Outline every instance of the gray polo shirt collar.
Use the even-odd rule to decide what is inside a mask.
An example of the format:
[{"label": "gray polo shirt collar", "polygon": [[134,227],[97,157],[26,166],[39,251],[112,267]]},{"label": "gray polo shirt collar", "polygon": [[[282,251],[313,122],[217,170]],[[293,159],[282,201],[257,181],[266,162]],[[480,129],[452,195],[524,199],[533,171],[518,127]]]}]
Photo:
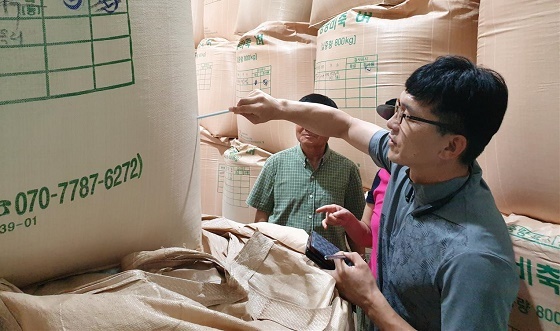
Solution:
[{"label": "gray polo shirt collar", "polygon": [[[465,176],[452,179],[441,183],[424,185],[411,182],[414,192],[413,204],[415,208],[425,205],[446,197],[460,188],[469,177]],[[481,177],[481,167],[475,162],[471,168],[471,183],[469,183],[449,201],[443,206],[433,212],[435,214],[446,219],[453,218],[454,215],[453,208],[447,208],[459,202],[466,197],[462,193],[466,192],[468,186],[472,184],[474,180]],[[407,177],[409,172],[407,168]]]}]

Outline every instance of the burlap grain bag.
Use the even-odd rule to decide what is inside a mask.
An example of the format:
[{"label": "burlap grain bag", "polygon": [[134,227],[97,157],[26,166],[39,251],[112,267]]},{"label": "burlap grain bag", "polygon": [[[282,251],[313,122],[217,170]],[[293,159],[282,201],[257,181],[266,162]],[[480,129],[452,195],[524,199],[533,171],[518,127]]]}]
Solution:
[{"label": "burlap grain bag", "polygon": [[182,248],[171,248],[133,253],[122,259],[122,271],[105,277],[102,273],[78,276],[45,284],[24,292],[7,282],[0,282],[0,330],[154,330],[158,329],[193,330],[225,329],[230,330],[353,330],[349,304],[338,296],[334,286],[334,280],[327,274],[309,263],[301,251],[305,232],[272,224],[260,225],[243,225],[223,218],[205,222],[212,231],[204,230],[205,247],[213,247],[213,254],[220,253],[220,259],[204,252]]}]

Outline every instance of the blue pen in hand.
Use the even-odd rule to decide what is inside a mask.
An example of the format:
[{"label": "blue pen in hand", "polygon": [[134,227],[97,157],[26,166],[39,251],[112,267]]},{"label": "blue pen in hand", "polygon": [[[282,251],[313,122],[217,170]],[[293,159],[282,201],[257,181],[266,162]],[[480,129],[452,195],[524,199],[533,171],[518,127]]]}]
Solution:
[{"label": "blue pen in hand", "polygon": [[206,114],[198,116],[197,119],[201,119],[205,118],[219,115],[229,113],[229,110],[222,110],[212,113]]}]

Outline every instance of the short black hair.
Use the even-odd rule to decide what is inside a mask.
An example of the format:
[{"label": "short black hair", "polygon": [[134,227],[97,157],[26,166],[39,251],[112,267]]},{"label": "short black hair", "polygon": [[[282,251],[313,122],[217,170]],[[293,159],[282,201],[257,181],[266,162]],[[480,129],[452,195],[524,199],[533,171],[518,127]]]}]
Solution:
[{"label": "short black hair", "polygon": [[337,104],[331,99],[325,95],[314,93],[306,95],[299,100],[301,102],[306,102],[317,103],[329,106],[334,108],[338,108]]},{"label": "short black hair", "polygon": [[452,133],[461,134],[467,138],[467,147],[460,157],[460,161],[464,164],[470,164],[480,155],[493,136],[498,130],[503,120],[508,102],[508,89],[504,79],[500,74],[490,69],[478,66],[465,57],[448,55],[439,57],[433,62],[415,70],[405,83],[406,92],[413,96],[415,100],[425,107],[431,107],[431,112],[438,117],[439,121],[446,123],[449,128],[438,127],[440,134]]}]

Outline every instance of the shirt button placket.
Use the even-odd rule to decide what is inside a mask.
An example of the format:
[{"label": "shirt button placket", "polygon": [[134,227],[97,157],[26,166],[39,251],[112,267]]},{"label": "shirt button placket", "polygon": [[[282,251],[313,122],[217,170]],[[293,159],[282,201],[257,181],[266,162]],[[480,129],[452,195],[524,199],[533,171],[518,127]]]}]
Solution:
[{"label": "shirt button placket", "polygon": [[[313,194],[309,194],[309,198],[310,204],[313,210],[312,209],[312,213],[316,207],[314,202],[313,199]],[[315,189],[315,176],[313,175],[310,176],[311,188],[313,192]],[[313,214],[308,215],[308,219],[312,221],[313,219]],[[311,228],[313,229],[313,224],[311,224]]]}]

